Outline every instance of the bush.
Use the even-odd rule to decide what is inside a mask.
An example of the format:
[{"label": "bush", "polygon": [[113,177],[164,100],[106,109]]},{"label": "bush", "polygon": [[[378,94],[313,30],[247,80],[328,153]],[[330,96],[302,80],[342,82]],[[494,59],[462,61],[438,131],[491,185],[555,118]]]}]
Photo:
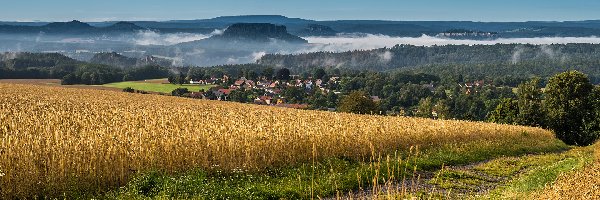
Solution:
[{"label": "bush", "polygon": [[134,89],[130,87],[127,87],[123,89],[123,92],[133,93],[136,91]]},{"label": "bush", "polygon": [[189,90],[186,88],[178,88],[174,90],[171,93],[172,96],[183,96],[185,94],[189,93]]}]

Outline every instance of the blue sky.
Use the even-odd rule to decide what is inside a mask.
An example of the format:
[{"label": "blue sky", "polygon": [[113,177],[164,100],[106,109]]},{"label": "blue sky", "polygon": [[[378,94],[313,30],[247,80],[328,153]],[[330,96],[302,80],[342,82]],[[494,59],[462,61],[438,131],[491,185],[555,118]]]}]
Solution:
[{"label": "blue sky", "polygon": [[183,19],[201,19],[232,15],[274,14],[317,20],[346,19],[416,20],[459,20],[482,21],[526,21],[531,20],[554,21],[600,19],[600,1],[594,0],[448,0],[296,0],[217,0],[210,1],[200,0],[21,0],[17,1],[9,0],[0,0],[0,21],[30,21],[34,20],[49,21],[65,21],[75,19],[86,21],[125,20],[160,20]]}]

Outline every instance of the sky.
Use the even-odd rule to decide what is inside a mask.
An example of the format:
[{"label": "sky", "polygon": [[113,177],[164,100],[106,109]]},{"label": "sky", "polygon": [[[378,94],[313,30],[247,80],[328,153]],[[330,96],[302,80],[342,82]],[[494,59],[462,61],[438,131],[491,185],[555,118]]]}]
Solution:
[{"label": "sky", "polygon": [[157,20],[207,19],[221,16],[244,15],[283,15],[291,17],[319,20],[334,20],[357,19],[380,20],[394,20],[407,21],[411,20],[440,21],[550,21],[595,20],[600,19],[600,1],[596,0],[410,0],[257,0],[106,0],[0,0],[0,21],[68,21],[76,19],[83,21]]}]

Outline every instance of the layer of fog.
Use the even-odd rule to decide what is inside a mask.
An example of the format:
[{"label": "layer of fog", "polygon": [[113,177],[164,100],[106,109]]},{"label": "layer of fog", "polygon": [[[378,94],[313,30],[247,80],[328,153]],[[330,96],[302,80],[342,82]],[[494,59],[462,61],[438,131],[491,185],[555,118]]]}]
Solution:
[{"label": "layer of fog", "polygon": [[132,42],[137,45],[163,45],[167,46],[172,45],[200,40],[208,38],[214,35],[219,35],[223,33],[223,30],[215,29],[212,33],[208,34],[188,33],[168,33],[164,34],[157,32],[149,30],[144,31],[140,31],[133,37]]},{"label": "layer of fog", "polygon": [[[185,65],[208,66],[228,64],[253,63],[266,54],[290,54],[307,53],[320,51],[339,52],[355,50],[367,50],[393,46],[397,44],[404,44],[422,46],[445,45],[471,45],[516,44],[529,44],[540,45],[540,52],[550,57],[562,58],[560,52],[544,46],[549,44],[588,43],[600,44],[600,37],[554,37],[532,38],[502,38],[486,40],[451,39],[424,35],[420,37],[394,37],[383,35],[341,35],[334,37],[304,37],[310,44],[294,45],[282,45],[276,41],[268,44],[252,45],[245,45],[241,43],[231,43],[218,46],[205,46],[192,42],[208,38],[214,35],[222,34],[223,30],[215,30],[214,32],[205,34],[193,33],[163,33],[151,31],[140,31],[135,33],[109,37],[101,36],[51,36],[43,34],[27,35],[0,35],[0,51],[60,52],[81,60],[89,60],[95,53],[114,51],[129,56],[138,57],[149,55],[165,58],[172,60],[174,65]],[[523,59],[523,49],[517,47],[513,52],[511,62],[516,63]],[[379,54],[380,61],[384,63],[389,62],[393,59],[393,55],[390,51]]]},{"label": "layer of fog", "polygon": [[[277,45],[275,43],[271,44],[265,44],[264,48],[258,47],[253,47],[241,49],[240,46],[229,47],[230,52],[222,52],[216,53],[209,48],[198,46],[175,54],[171,59],[175,60],[177,64],[206,66],[226,64],[254,63],[266,54],[294,54],[316,52],[320,51],[339,52],[357,50],[367,50],[393,46],[397,44],[403,44],[421,46],[446,45],[483,45],[506,44],[529,44],[540,45],[540,52],[552,58],[556,57],[557,53],[545,45],[552,44],[583,43],[589,43],[600,44],[600,38],[596,37],[555,37],[533,38],[502,38],[490,40],[475,40],[443,38],[424,35],[420,37],[394,37],[383,35],[370,35],[342,35],[335,37],[305,37],[309,44],[290,47],[269,48]],[[146,34],[143,38],[157,40],[151,44],[172,44],[188,42],[194,37],[185,37],[181,35],[177,37],[168,34],[154,37],[153,34]],[[393,58],[393,54],[389,51],[379,54],[380,62],[385,63],[390,62]],[[521,55],[524,51],[518,47],[514,50],[511,62],[515,63],[522,60]]]},{"label": "layer of fog", "polygon": [[305,39],[312,43],[311,47],[304,49],[303,52],[325,51],[338,52],[356,50],[366,50],[387,47],[391,47],[397,44],[403,44],[421,46],[448,45],[483,45],[506,44],[532,44],[536,45],[553,44],[582,43],[587,43],[600,44],[600,37],[550,37],[528,38],[502,38],[487,40],[452,39],[448,38],[435,37],[424,35],[420,37],[394,37],[383,35],[376,35],[368,34],[360,36],[352,35],[343,35],[335,37],[306,37]]}]

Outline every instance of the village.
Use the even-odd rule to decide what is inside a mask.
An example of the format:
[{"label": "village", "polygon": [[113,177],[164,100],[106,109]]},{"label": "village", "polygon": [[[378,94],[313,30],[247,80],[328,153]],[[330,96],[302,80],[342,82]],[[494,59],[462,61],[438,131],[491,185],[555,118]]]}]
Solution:
[{"label": "village", "polygon": [[[315,79],[310,76],[304,78],[299,75],[290,75],[288,80],[269,80],[264,77],[260,77],[255,80],[247,79],[245,76],[234,79],[224,74],[222,77],[217,78],[213,77],[202,80],[189,80],[189,84],[198,85],[215,85],[207,90],[185,92],[177,96],[187,97],[199,99],[240,102],[260,105],[300,109],[312,109],[332,111],[336,111],[342,96],[347,95],[344,86],[339,86],[350,80],[337,76],[326,78],[329,80]],[[455,86],[460,92],[460,94],[468,96],[477,95],[485,88],[494,87],[482,79],[469,82],[459,83]],[[406,113],[413,113],[423,115],[419,109],[417,104],[423,104],[422,101],[417,100],[412,107],[406,107],[395,110],[382,110],[382,114],[389,115],[406,115]],[[416,84],[420,89],[426,91],[427,96],[435,96],[436,90],[439,89],[434,82]],[[434,118],[438,118],[440,105],[435,105],[424,115]],[[384,98],[376,95],[367,95],[368,98],[377,105],[389,103],[383,102]],[[450,91],[444,90],[446,94]],[[323,97],[321,101],[317,98]]]},{"label": "village", "polygon": [[[342,92],[330,89],[329,85],[335,85],[340,83],[340,77],[332,77],[326,82],[321,79],[314,79],[310,77],[306,79],[301,79],[299,75],[290,75],[290,80],[268,80],[263,77],[258,80],[251,80],[244,77],[241,77],[232,81],[230,77],[225,75],[221,78],[212,78],[204,80],[190,80],[189,84],[213,85],[217,85],[206,91],[190,92],[189,97],[209,100],[230,101],[236,101],[246,103],[251,103],[261,105],[301,109],[308,109],[310,105],[306,102],[295,100],[290,101],[284,94],[285,90],[290,89],[298,90],[304,93],[319,92],[323,94],[332,93],[338,95]],[[374,96],[372,100],[379,101],[378,97]],[[335,108],[329,108],[327,109],[335,110]],[[239,95],[243,95],[240,99]],[[232,97],[237,94],[237,97]],[[231,81],[232,84],[228,85]]]}]

